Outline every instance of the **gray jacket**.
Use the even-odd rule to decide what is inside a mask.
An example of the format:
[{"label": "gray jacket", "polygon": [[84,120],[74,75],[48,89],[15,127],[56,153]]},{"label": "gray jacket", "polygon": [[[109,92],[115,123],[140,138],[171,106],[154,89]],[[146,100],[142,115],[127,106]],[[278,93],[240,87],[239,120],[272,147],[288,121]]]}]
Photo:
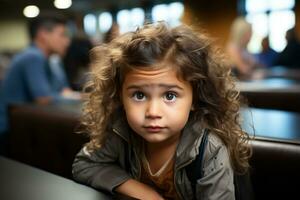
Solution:
[{"label": "gray jacket", "polygon": [[[73,176],[76,181],[89,185],[97,189],[105,190],[113,193],[114,188],[131,178],[139,180],[141,169],[141,164],[136,151],[132,146],[134,143],[134,134],[128,126],[125,118],[119,117],[119,119],[115,120],[109,130],[111,130],[104,145],[100,148],[91,153],[87,152],[84,148],[78,153],[73,164]],[[196,190],[196,198],[199,200],[235,200],[234,194],[233,171],[230,162],[229,155],[227,149],[221,140],[215,134],[209,133],[208,138],[207,145],[205,150],[203,166],[204,174],[202,178],[197,181]],[[193,194],[191,185],[184,168],[194,160],[198,153],[198,147],[200,144],[203,131],[199,123],[188,123],[185,127],[182,134],[181,139],[177,148],[175,158],[175,169],[174,173],[175,187],[178,194],[182,199],[193,200]],[[126,172],[126,163],[125,159],[129,159],[130,167],[130,173]],[[125,151],[126,144],[129,150]]]}]

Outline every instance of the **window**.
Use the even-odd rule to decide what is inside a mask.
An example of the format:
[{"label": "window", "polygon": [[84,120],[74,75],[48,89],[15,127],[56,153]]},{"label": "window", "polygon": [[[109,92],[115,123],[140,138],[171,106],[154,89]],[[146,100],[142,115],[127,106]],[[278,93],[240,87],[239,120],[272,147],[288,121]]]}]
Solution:
[{"label": "window", "polygon": [[287,30],[295,26],[295,15],[293,9],[295,5],[295,0],[246,0],[245,2],[246,20],[252,24],[253,28],[253,35],[248,47],[251,52],[256,53],[260,51],[260,45],[261,41],[265,36],[269,36],[270,45],[274,50],[278,51],[282,51],[286,45],[285,34]]},{"label": "window", "polygon": [[180,2],[172,2],[174,3],[166,4],[161,4],[157,5],[152,8],[152,18],[154,22],[161,21],[166,21],[169,25],[174,27],[175,26],[179,25],[180,23],[181,16],[182,16],[184,11],[184,7],[182,3]]},{"label": "window", "polygon": [[111,13],[107,12],[104,12],[100,14],[99,17],[98,21],[99,23],[99,29],[101,33],[105,33],[106,32],[111,28],[113,21],[113,19]]},{"label": "window", "polygon": [[94,36],[92,35],[96,34],[96,28],[97,24],[96,23],[96,19],[95,15],[91,14],[87,14],[84,18],[83,25],[84,23],[84,29],[87,34],[91,36]]},{"label": "window", "polygon": [[120,10],[117,14],[117,22],[119,25],[120,29],[120,33],[124,33],[126,32],[135,30],[137,27],[143,25],[145,18],[145,14],[143,9],[139,8],[134,8],[130,10]]},{"label": "window", "polygon": [[[111,28],[114,18],[119,26],[120,33],[124,33],[130,31],[134,31],[138,26],[142,26],[145,21],[146,15],[145,11],[141,8],[135,7],[137,8],[119,10],[116,14],[116,16],[112,16],[112,13],[105,11],[100,13],[98,17],[95,16],[100,12],[95,13],[91,13],[87,14],[84,18],[84,29],[87,34],[91,36],[95,36],[97,34],[103,35]],[[169,25],[173,27],[178,25],[181,23],[180,20],[183,14],[184,9],[183,3],[179,2],[174,2],[167,4],[160,4],[153,7],[151,11],[152,22],[162,21],[166,21]]]}]

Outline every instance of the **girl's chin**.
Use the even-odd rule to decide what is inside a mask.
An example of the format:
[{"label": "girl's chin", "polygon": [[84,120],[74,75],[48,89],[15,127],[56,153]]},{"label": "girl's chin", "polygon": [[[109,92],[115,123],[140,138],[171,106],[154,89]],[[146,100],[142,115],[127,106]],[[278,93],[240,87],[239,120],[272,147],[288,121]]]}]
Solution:
[{"label": "girl's chin", "polygon": [[163,142],[167,139],[160,137],[147,137],[145,138],[144,136],[144,140],[148,143],[158,143]]}]

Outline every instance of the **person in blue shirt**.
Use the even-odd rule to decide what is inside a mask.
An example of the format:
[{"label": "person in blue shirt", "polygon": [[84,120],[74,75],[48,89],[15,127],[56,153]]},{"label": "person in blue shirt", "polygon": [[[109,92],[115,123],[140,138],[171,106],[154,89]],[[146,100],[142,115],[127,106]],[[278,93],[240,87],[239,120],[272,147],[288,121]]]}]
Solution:
[{"label": "person in blue shirt", "polygon": [[272,67],[272,66],[274,62],[277,58],[278,54],[275,50],[270,47],[269,42],[269,37],[264,37],[262,40],[261,45],[262,51],[256,55],[257,59],[263,67]]},{"label": "person in blue shirt", "polygon": [[33,19],[29,23],[29,33],[31,40],[31,45],[22,52],[14,57],[4,77],[0,91],[0,154],[1,152],[1,148],[4,148],[7,135],[8,128],[7,109],[9,105],[27,103],[47,104],[59,101],[64,101],[67,97],[74,97],[71,90],[65,85],[58,87],[55,81],[57,77],[50,66],[49,57],[54,54],[63,55],[68,47],[70,40],[67,34],[66,21],[63,17],[51,14],[46,14]]}]

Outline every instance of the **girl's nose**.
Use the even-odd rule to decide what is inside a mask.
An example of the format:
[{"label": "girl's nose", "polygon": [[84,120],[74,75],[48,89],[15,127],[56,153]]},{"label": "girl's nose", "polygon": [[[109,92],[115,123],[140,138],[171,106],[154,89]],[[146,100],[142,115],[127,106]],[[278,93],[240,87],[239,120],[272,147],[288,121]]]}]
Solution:
[{"label": "girl's nose", "polygon": [[154,100],[150,101],[148,102],[150,103],[148,103],[145,115],[146,115],[146,118],[153,119],[161,118],[162,117],[161,115],[159,102]]}]

